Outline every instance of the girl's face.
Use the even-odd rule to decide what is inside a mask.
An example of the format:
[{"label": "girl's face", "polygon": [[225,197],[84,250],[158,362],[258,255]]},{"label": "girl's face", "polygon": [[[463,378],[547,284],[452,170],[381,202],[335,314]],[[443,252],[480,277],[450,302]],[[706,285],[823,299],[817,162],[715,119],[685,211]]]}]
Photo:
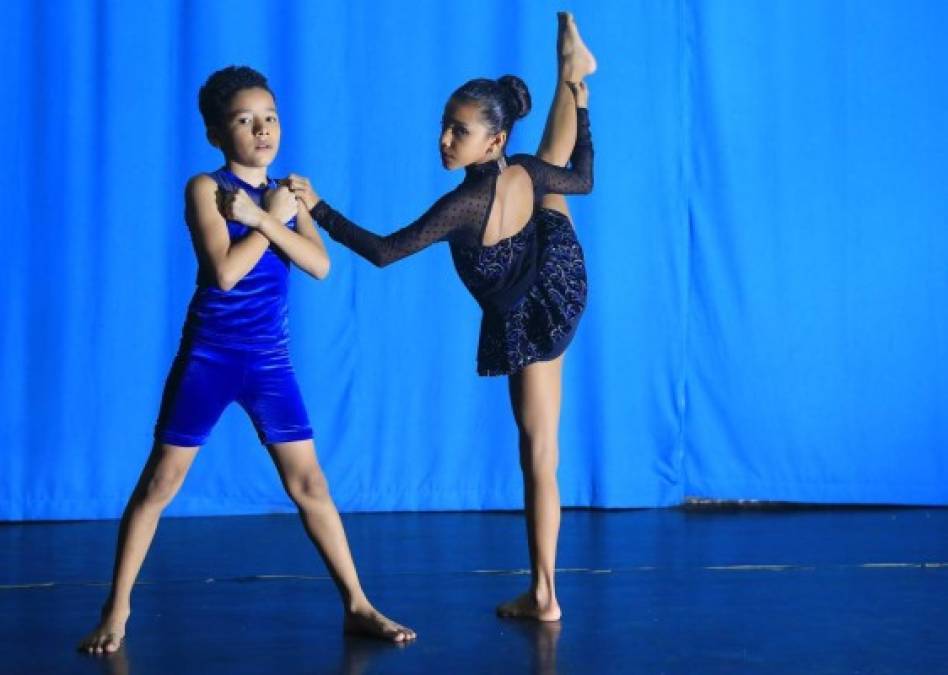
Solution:
[{"label": "girl's face", "polygon": [[447,103],[442,120],[442,130],[440,138],[440,148],[442,164],[448,170],[483,162],[500,156],[507,133],[491,134],[489,128],[483,123],[478,105],[470,102],[459,102],[452,100]]},{"label": "girl's face", "polygon": [[280,144],[281,129],[273,97],[267,90],[259,88],[249,88],[238,91],[232,98],[228,112],[221,128],[209,132],[210,141],[222,150],[228,160],[247,167],[266,168],[274,161]]}]

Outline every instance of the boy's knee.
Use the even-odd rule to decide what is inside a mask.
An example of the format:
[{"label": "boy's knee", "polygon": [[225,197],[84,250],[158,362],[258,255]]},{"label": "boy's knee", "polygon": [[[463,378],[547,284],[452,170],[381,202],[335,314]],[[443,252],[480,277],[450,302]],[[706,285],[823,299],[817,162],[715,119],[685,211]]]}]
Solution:
[{"label": "boy's knee", "polygon": [[174,496],[180,487],[183,481],[184,473],[179,471],[165,471],[167,472],[156,473],[148,482],[145,486],[142,496],[142,501],[151,505],[165,506]]},{"label": "boy's knee", "polygon": [[287,481],[287,488],[290,496],[296,504],[311,503],[318,503],[326,501],[330,498],[328,484],[322,471],[317,468],[295,477]]}]

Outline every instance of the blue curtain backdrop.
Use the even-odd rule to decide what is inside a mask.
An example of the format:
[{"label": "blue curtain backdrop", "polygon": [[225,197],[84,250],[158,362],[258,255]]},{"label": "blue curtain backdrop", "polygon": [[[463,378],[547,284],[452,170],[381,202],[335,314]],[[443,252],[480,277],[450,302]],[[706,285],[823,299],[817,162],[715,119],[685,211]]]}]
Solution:
[{"label": "blue curtain backdrop", "polygon": [[[948,503],[948,310],[948,195],[943,174],[948,158],[947,5],[917,0],[829,1],[617,0],[569,3],[602,66],[590,82],[597,177],[593,195],[570,200],[590,269],[590,306],[565,365],[560,478],[564,504],[607,507],[666,506],[692,496],[834,502]],[[3,59],[6,200],[0,358],[0,520],[117,517],[146,457],[159,398],[194,282],[195,263],[182,213],[182,189],[189,175],[220,166],[220,156],[207,144],[196,106],[196,90],[211,71],[234,62],[253,65],[270,76],[283,120],[285,140],[273,173],[304,172],[328,200],[366,226],[384,232],[410,221],[460,178],[439,168],[436,143],[442,104],[454,87],[473,76],[518,73],[531,86],[535,110],[514,132],[512,151],[535,150],[554,86],[555,11],[561,3],[500,0],[473,4],[433,2],[102,2],[45,0],[7,4]],[[444,245],[380,272],[331,241],[332,274],[322,283],[294,273],[291,291],[292,352],[316,433],[317,450],[341,510],[517,508],[521,503],[521,483],[505,379],[479,379],[473,370],[479,311],[457,280]],[[226,411],[169,514],[257,513],[290,510],[270,461],[238,406]]]}]

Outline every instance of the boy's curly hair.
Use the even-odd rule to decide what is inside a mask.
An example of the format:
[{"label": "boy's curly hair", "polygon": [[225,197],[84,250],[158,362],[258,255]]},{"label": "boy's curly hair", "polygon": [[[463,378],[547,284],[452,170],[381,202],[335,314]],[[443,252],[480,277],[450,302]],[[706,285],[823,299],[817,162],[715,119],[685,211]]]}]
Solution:
[{"label": "boy's curly hair", "polygon": [[215,128],[223,125],[231,101],[236,93],[243,89],[254,88],[264,89],[276,98],[269,86],[266,77],[257,71],[247,66],[229,66],[211,74],[199,91],[198,100],[199,109],[207,128]]}]

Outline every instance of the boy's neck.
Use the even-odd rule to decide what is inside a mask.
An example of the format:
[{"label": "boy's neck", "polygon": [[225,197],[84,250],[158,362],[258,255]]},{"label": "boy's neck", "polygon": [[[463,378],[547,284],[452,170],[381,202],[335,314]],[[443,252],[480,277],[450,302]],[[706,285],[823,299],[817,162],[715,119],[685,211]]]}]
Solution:
[{"label": "boy's neck", "polygon": [[226,167],[231,173],[250,185],[255,187],[266,186],[267,182],[267,167],[250,167],[236,163],[230,160],[226,160]]}]

